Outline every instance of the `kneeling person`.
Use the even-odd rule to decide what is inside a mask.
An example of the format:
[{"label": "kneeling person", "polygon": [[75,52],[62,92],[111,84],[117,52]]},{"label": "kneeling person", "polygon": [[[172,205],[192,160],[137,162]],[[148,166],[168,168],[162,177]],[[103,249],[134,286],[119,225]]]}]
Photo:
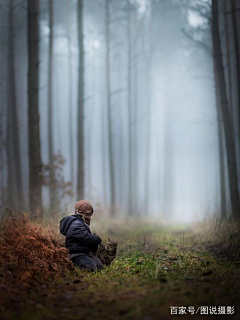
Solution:
[{"label": "kneeling person", "polygon": [[75,266],[81,269],[85,269],[93,272],[103,268],[103,266],[96,254],[99,245],[102,241],[100,237],[92,233],[89,227],[92,216],[94,211],[92,205],[86,201],[82,200],[75,203],[75,214],[70,216],[64,217],[60,222],[60,231],[66,238],[66,246],[69,251],[69,258],[71,259]]}]

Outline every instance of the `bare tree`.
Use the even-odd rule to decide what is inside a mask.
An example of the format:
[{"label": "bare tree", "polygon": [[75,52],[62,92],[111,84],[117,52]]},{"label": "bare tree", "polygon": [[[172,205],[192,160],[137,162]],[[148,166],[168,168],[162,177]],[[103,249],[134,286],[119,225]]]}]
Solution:
[{"label": "bare tree", "polygon": [[143,50],[146,69],[146,109],[147,107],[146,114],[146,152],[145,175],[145,193],[144,210],[146,214],[149,209],[149,198],[150,178],[150,156],[151,148],[150,150],[151,140],[151,118],[152,98],[151,94],[152,80],[151,74],[152,70],[152,62],[154,50],[152,42],[152,20],[150,16],[147,21],[146,34],[146,40],[143,36]]},{"label": "bare tree", "polygon": [[33,217],[42,217],[42,168],[41,153],[40,138],[39,115],[38,107],[39,101],[38,102],[39,94],[39,0],[28,0],[28,130],[29,152],[29,186],[30,206],[30,210]]},{"label": "bare tree", "polygon": [[138,41],[140,28],[140,24],[137,20],[138,18],[136,14],[135,16],[135,41],[133,49],[134,53],[133,62],[133,74],[134,82],[133,80],[134,89],[133,110],[132,119],[133,119],[132,123],[133,129],[132,127],[133,133],[133,139],[132,137],[133,144],[132,149],[133,147],[133,158],[132,162],[134,163],[132,170],[133,187],[134,195],[133,204],[134,208],[134,212],[137,213],[138,209],[137,193],[138,189],[138,150],[137,145],[138,147],[137,120],[137,113],[139,101],[138,99],[139,91],[139,78],[138,74],[139,72],[138,45]]},{"label": "bare tree", "polygon": [[8,23],[9,30],[8,43],[8,110],[8,114],[7,143],[6,145],[8,161],[8,205],[15,209],[19,209],[23,208],[24,203],[23,202],[22,181],[21,170],[21,156],[20,151],[19,130],[17,110],[15,74],[14,61],[15,63],[14,30],[14,23],[13,19],[14,5],[14,0],[10,0],[9,4]]},{"label": "bare tree", "polygon": [[133,141],[132,128],[132,25],[131,27],[132,21],[132,15],[131,10],[132,12],[132,6],[129,0],[127,2],[127,48],[128,46],[127,55],[127,99],[128,121],[128,154],[129,158],[128,163],[129,170],[128,173],[128,183],[129,187],[128,202],[129,200],[128,208],[129,214],[133,214],[133,148]]},{"label": "bare tree", "polygon": [[106,116],[106,107],[105,98],[106,97],[102,96],[101,105],[101,122],[102,130],[101,128],[102,150],[102,179],[103,197],[103,202],[105,206],[107,202],[107,197],[106,178],[107,174],[106,173],[107,171],[105,158],[106,152],[106,145],[105,132],[106,128],[105,124],[106,120],[105,114]]},{"label": "bare tree", "polygon": [[[226,74],[221,75],[221,67],[219,70],[219,67],[223,61],[222,53],[217,52],[216,41],[216,28],[219,29],[219,17],[218,19],[219,11],[217,14],[218,21],[216,24],[216,19],[210,20],[208,13],[208,4],[201,3],[201,5],[191,8],[197,11],[201,16],[205,17],[210,21],[212,21],[212,34],[213,50],[205,43],[197,40],[184,31],[185,36],[195,43],[199,47],[212,56],[213,55],[214,74],[215,86],[216,100],[217,122],[219,154],[220,195],[221,217],[225,218],[227,214],[226,193],[226,187],[225,156],[225,152],[227,142],[226,139],[226,128],[225,130],[226,123],[222,109],[223,105],[221,101],[225,101],[224,108],[228,108],[229,119],[231,128],[227,131],[231,131],[230,136],[232,135],[232,142],[235,147],[233,115],[232,100],[232,79],[230,55],[229,32],[227,14],[228,14],[227,7],[227,2],[224,2],[224,14],[225,34],[226,56],[227,65],[228,69]],[[225,80],[226,76],[228,80],[229,102],[227,99],[227,88]],[[229,155],[228,151],[226,157],[227,161],[228,175],[229,173],[229,161],[228,157]],[[218,39],[221,50],[221,38],[218,30],[219,39]],[[233,202],[233,195],[230,191],[230,201]],[[225,91],[226,95],[224,99],[224,92],[221,92],[222,87]],[[215,29],[215,34],[213,34],[213,21]],[[221,85],[219,79],[222,75]],[[229,184],[231,180],[235,178],[229,178]],[[236,150],[233,151],[236,157]],[[231,190],[234,188],[232,185]]]},{"label": "bare tree", "polygon": [[78,199],[84,199],[84,51],[83,28],[83,0],[78,0],[78,38],[79,54],[78,87],[78,100],[77,123],[77,143],[78,147],[77,168],[77,195]]},{"label": "bare tree", "polygon": [[226,197],[226,185],[225,174],[224,153],[224,133],[222,129],[223,125],[221,111],[221,105],[219,87],[217,73],[217,68],[216,61],[214,58],[214,73],[215,87],[216,101],[217,117],[218,139],[219,153],[220,175],[220,203],[221,216],[222,218],[226,218],[227,214]]},{"label": "bare tree", "polygon": [[240,127],[240,42],[239,37],[240,37],[238,28],[237,19],[237,0],[231,0],[232,17],[233,29],[233,35],[235,51],[236,67],[237,83],[237,87],[238,109],[238,127]]},{"label": "bare tree", "polygon": [[[224,14],[225,30],[225,36],[226,46],[227,60],[228,82],[228,95],[230,111],[232,112],[232,81],[231,66],[230,53],[229,32],[228,17],[226,13]],[[228,2],[224,1],[224,7],[225,13],[227,10],[227,3]]]},{"label": "bare tree", "polygon": [[212,35],[213,49],[214,65],[216,62],[216,73],[218,80],[220,99],[221,112],[223,119],[224,129],[225,133],[226,145],[228,168],[228,172],[230,188],[230,196],[231,202],[232,212],[234,216],[239,216],[240,210],[240,205],[238,187],[237,174],[236,153],[235,148],[233,128],[232,121],[228,105],[226,84],[225,80],[223,62],[221,47],[219,28],[218,5],[218,0],[212,0]]},{"label": "bare tree", "polygon": [[48,0],[49,6],[49,44],[48,57],[49,61],[48,72],[48,141],[49,163],[49,173],[50,177],[49,181],[50,193],[50,207],[53,217],[56,212],[57,194],[55,182],[54,161],[54,152],[53,148],[54,144],[53,135],[53,10],[54,0]]},{"label": "bare tree", "polygon": [[68,50],[68,93],[69,113],[69,139],[70,159],[70,164],[71,180],[73,184],[74,175],[73,158],[73,127],[72,123],[73,119],[73,89],[72,91],[73,84],[72,63],[71,34],[72,30],[71,25],[71,1],[68,1],[67,4],[67,12],[66,10],[67,16],[67,20],[66,24],[67,30]]},{"label": "bare tree", "polygon": [[113,216],[115,213],[115,186],[114,167],[113,146],[112,129],[112,125],[111,120],[112,116],[111,103],[110,78],[110,15],[109,0],[106,0],[105,5],[105,9],[106,15],[105,19],[106,23],[105,25],[106,35],[106,72],[107,106],[107,119],[108,141],[109,163],[110,169],[109,173],[110,177],[110,202],[111,212]]}]

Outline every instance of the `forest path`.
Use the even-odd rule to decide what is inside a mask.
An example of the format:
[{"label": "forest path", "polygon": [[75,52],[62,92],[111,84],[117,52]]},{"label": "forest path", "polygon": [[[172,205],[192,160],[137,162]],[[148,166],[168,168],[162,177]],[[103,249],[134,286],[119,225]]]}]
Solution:
[{"label": "forest path", "polygon": [[[187,307],[178,309],[186,313],[185,317],[191,317],[188,306],[196,308],[194,318],[201,318],[199,306],[235,306],[235,313],[231,315],[225,315],[224,318],[240,319],[237,303],[240,299],[239,281],[240,277],[240,270],[236,265],[217,258],[195,246],[193,240],[191,229],[179,229],[148,224],[125,225],[105,229],[103,237],[104,241],[108,236],[115,241],[119,241],[119,247],[117,257],[111,266],[100,272],[93,274],[78,272],[78,276],[73,275],[66,279],[60,279],[37,285],[33,288],[27,288],[20,293],[17,289],[13,290],[11,297],[6,294],[5,308],[1,310],[1,319],[39,320],[47,319],[169,319],[175,316],[170,314],[170,306]],[[228,309],[224,308],[226,314]]]}]

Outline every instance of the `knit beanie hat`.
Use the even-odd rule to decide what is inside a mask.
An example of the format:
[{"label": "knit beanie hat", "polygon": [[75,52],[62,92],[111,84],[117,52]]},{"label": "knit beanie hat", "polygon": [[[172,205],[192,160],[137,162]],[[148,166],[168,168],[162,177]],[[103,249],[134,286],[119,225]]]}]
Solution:
[{"label": "knit beanie hat", "polygon": [[89,213],[87,214],[92,213],[94,212],[93,209],[92,205],[88,202],[84,200],[80,200],[82,201],[78,201],[75,205],[75,212],[78,213],[84,214]]}]

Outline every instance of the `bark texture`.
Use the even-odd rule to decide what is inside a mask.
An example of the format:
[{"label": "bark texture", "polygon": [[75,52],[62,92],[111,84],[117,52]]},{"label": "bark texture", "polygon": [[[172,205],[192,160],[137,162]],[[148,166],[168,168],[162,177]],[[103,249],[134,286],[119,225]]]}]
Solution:
[{"label": "bark texture", "polygon": [[28,126],[29,148],[29,194],[30,210],[33,217],[42,217],[42,164],[41,157],[40,134],[38,102],[39,94],[39,0],[28,0]]},{"label": "bark texture", "polygon": [[14,68],[15,61],[14,30],[13,15],[14,5],[14,1],[10,0],[9,3],[8,26],[9,27],[8,48],[8,115],[7,120],[8,122],[6,150],[7,148],[8,170],[8,197],[7,204],[14,210],[18,209],[22,209],[24,206],[24,202],[22,188],[21,161],[20,147],[18,118],[17,111],[16,90],[15,77],[15,66]]},{"label": "bark texture", "polygon": [[222,54],[221,47],[219,28],[218,5],[219,4],[218,0],[212,0],[212,35],[213,47],[214,63],[216,63],[216,71],[218,82],[219,87],[220,99],[221,112],[223,119],[224,128],[226,143],[227,158],[228,172],[230,188],[230,195],[232,212],[235,217],[239,217],[240,211],[240,207],[238,187],[237,174],[237,170],[236,155],[234,139],[233,126],[228,104],[226,84],[225,80]]}]

